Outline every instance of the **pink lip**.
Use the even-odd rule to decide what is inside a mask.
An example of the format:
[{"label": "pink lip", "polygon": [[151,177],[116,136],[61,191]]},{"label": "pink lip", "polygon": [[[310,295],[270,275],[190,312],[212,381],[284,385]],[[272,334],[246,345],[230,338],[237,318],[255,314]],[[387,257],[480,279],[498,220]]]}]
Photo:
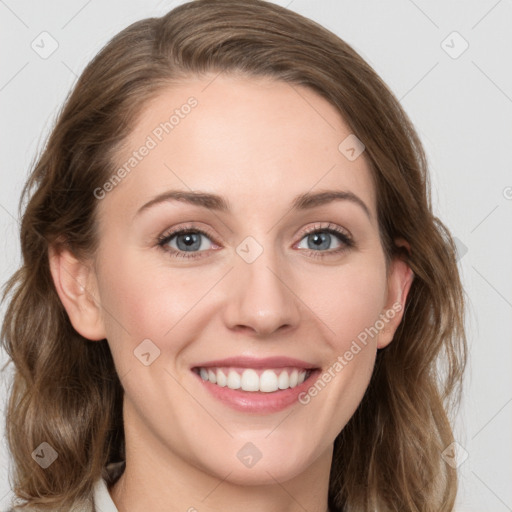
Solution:
[{"label": "pink lip", "polygon": [[199,375],[195,374],[206,389],[216,398],[233,409],[247,413],[254,413],[261,414],[278,412],[295,403],[299,403],[298,400],[300,393],[304,392],[316,381],[316,377],[320,374],[320,370],[315,370],[303,383],[295,387],[270,393],[258,392],[249,392],[238,390],[233,390],[227,387],[221,387],[208,381],[204,381]]},{"label": "pink lip", "polygon": [[318,367],[302,360],[286,357],[276,357],[258,358],[246,356],[237,356],[228,358],[205,362],[194,365],[194,368],[223,367],[235,367],[252,368],[256,369],[261,368],[271,368],[294,367],[308,369],[314,369]]},{"label": "pink lip", "polygon": [[[226,405],[236,410],[248,413],[262,414],[278,412],[298,402],[299,395],[307,390],[316,380],[321,371],[318,367],[301,360],[285,357],[254,358],[240,356],[201,363],[192,367],[192,372],[210,394]],[[270,368],[293,367],[311,370],[309,377],[301,384],[295,387],[270,393],[260,392],[249,392],[241,390],[234,390],[227,387],[221,387],[208,381],[203,380],[195,369],[210,367],[226,367],[249,368]]]}]

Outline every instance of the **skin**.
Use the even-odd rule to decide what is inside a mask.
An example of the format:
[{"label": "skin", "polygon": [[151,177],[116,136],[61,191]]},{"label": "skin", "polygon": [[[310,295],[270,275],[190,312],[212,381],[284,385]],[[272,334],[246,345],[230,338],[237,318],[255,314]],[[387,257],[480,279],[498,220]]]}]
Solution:
[{"label": "skin", "polygon": [[[56,288],[76,330],[92,341],[107,338],[125,393],[126,472],[109,491],[120,512],[151,510],[251,511],[327,511],[328,480],[334,439],[353,415],[368,385],[377,350],[390,343],[403,314],[399,311],[307,405],[296,404],[272,414],[246,414],[232,409],[210,396],[190,369],[196,363],[238,355],[296,357],[326,369],[350,348],[352,341],[396,303],[404,305],[413,274],[403,261],[395,259],[387,269],[377,224],[376,193],[365,155],[350,162],[337,147],[352,132],[333,106],[311,90],[267,79],[214,75],[189,80],[165,90],[147,105],[117,159],[121,166],[156,127],[193,95],[199,103],[98,205],[99,249],[91,260],[80,261],[67,251],[51,251],[51,266]],[[204,237],[198,258],[176,258],[157,245],[158,236],[189,223],[212,232],[213,238]],[[136,214],[138,209],[159,194],[170,189],[220,194],[231,204],[231,212],[219,212],[178,201],[163,202]],[[301,193],[335,189],[353,192],[368,207],[369,215],[353,201],[335,201],[304,211],[290,211],[291,200]],[[309,249],[306,228],[324,228],[330,224],[350,234],[355,245],[337,253],[332,252],[345,244],[333,235],[327,249]],[[143,339],[149,339],[160,349],[160,356],[146,367],[133,354]],[[235,250],[250,235],[263,249],[261,256],[248,264]],[[254,444],[263,456],[251,469],[242,464],[235,454],[249,441]]]}]

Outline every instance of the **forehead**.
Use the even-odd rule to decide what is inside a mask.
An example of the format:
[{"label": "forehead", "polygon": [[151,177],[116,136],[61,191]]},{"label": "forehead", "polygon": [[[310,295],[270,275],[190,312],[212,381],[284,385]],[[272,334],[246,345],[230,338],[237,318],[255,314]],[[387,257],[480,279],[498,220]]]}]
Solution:
[{"label": "forehead", "polygon": [[132,210],[168,189],[199,190],[225,195],[239,213],[251,211],[269,212],[275,207],[281,207],[297,195],[317,189],[347,190],[359,196],[368,206],[371,212],[375,213],[375,193],[369,167],[363,154],[354,160],[348,159],[343,149],[353,136],[350,129],[334,106],[309,88],[270,79],[238,76],[212,75],[202,78],[191,78],[163,90],[145,106],[117,157],[116,167],[125,169],[121,182],[115,185],[101,206]]}]

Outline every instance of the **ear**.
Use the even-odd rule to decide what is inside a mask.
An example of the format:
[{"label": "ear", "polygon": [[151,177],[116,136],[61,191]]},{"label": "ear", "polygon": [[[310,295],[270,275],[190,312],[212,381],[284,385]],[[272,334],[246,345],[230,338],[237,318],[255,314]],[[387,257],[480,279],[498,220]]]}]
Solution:
[{"label": "ear", "polygon": [[51,274],[59,297],[75,330],[84,337],[91,340],[103,340],[106,336],[101,311],[101,306],[98,299],[98,288],[94,272],[87,263],[79,260],[66,248],[58,248],[51,246],[48,254]]},{"label": "ear", "polygon": [[[390,267],[388,271],[387,296],[386,305],[382,312],[381,317],[385,325],[379,333],[377,348],[384,348],[392,341],[395,333],[403,317],[407,297],[414,277],[414,273],[404,258],[397,254],[390,263]],[[410,254],[410,246],[404,239],[395,239],[395,246],[403,248]]]}]

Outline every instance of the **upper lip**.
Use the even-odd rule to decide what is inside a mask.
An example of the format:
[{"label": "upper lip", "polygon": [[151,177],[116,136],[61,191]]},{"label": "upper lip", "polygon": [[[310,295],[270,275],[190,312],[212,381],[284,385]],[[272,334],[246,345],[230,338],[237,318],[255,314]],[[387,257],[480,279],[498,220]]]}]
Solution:
[{"label": "upper lip", "polygon": [[260,369],[261,368],[273,368],[292,367],[308,369],[316,369],[317,366],[308,362],[294,358],[279,356],[260,358],[244,356],[237,356],[200,363],[193,366],[195,368],[222,367],[236,367]]}]

